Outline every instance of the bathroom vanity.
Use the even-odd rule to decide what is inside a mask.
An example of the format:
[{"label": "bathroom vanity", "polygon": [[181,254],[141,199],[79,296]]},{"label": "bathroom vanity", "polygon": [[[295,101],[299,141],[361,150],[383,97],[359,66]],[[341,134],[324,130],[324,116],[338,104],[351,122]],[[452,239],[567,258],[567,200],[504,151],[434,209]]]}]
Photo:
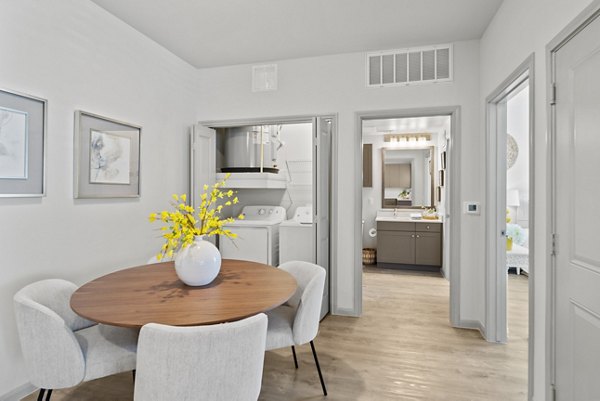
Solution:
[{"label": "bathroom vanity", "polygon": [[441,220],[415,220],[408,217],[377,217],[377,266],[382,267],[394,267],[437,271],[442,265],[442,244],[443,224]]}]

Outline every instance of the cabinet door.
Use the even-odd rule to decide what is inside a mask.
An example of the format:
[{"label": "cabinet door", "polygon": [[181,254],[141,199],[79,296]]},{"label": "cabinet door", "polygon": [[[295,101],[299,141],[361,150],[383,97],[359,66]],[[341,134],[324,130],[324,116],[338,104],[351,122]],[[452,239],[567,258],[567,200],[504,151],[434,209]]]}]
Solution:
[{"label": "cabinet door", "polygon": [[442,258],[441,233],[417,232],[416,235],[416,246],[415,250],[416,256],[416,264],[421,265],[441,266]]},{"label": "cabinet door", "polygon": [[377,261],[383,263],[411,264],[415,264],[415,236],[414,232],[391,231],[378,231],[377,256]]}]

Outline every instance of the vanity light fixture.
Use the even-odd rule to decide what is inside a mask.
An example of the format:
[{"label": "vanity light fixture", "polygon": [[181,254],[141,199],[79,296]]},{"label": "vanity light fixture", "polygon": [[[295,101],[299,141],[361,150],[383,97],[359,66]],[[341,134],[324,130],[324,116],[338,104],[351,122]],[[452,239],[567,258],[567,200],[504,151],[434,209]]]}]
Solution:
[{"label": "vanity light fixture", "polygon": [[427,133],[400,133],[396,134],[392,133],[385,133],[384,136],[384,142],[400,142],[404,143],[409,142],[426,142],[431,140],[431,134]]}]

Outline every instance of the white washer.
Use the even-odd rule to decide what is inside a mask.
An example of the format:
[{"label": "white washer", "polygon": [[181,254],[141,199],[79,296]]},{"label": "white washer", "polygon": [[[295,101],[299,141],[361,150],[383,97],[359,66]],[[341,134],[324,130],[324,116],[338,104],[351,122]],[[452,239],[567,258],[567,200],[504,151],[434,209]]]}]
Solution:
[{"label": "white washer", "polygon": [[245,260],[257,262],[275,266],[279,265],[279,224],[285,220],[286,212],[284,208],[280,206],[246,206],[241,210],[245,216],[245,220],[238,220],[224,226],[237,234],[237,238],[233,239],[222,236],[220,238],[220,250],[223,258]]},{"label": "white washer", "polygon": [[301,206],[296,209],[294,217],[281,223],[279,228],[280,244],[279,263],[295,260],[305,261],[313,263],[316,263],[314,243],[313,216],[312,206]]}]

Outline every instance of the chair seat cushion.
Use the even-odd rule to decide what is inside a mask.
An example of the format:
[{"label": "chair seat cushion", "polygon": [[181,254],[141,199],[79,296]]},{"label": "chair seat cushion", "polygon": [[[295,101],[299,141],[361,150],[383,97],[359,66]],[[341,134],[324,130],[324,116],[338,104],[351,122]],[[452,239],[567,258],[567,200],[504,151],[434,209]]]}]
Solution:
[{"label": "chair seat cushion", "polygon": [[271,311],[267,312],[268,320],[268,324],[266,344],[266,350],[271,350],[295,345],[293,337],[293,324],[296,312],[295,308],[287,305],[283,305]]},{"label": "chair seat cushion", "polygon": [[131,329],[99,324],[74,332],[75,336],[81,347],[85,361],[86,368],[84,381],[91,380],[122,372],[134,370],[136,367],[136,360],[137,342],[139,330]]}]

